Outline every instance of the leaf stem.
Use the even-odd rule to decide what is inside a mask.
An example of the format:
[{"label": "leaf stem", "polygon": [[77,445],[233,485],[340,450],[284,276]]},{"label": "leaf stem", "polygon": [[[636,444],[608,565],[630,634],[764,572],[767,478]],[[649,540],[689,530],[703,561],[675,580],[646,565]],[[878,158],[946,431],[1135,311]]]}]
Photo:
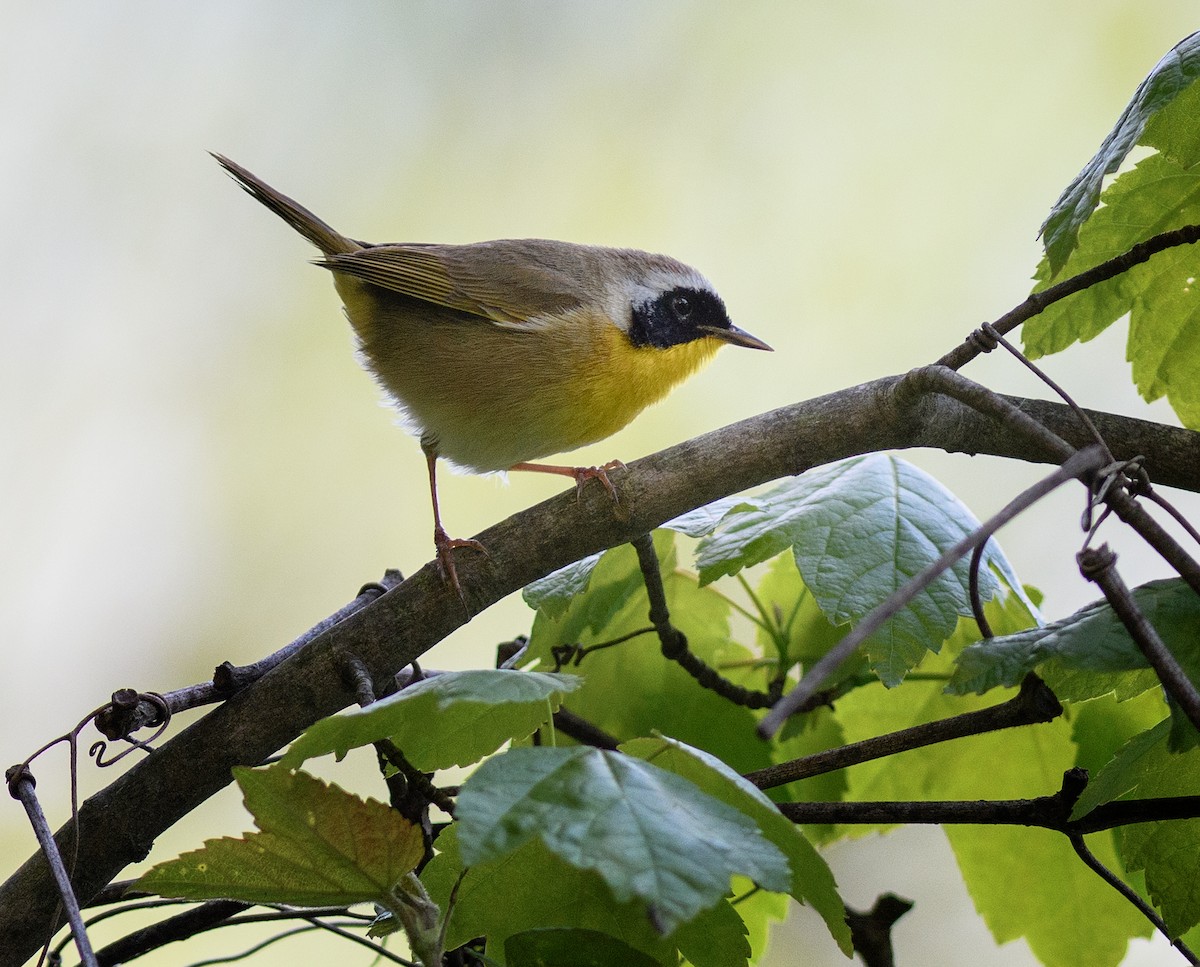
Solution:
[{"label": "leaf stem", "polygon": [[[773,622],[771,616],[760,599],[756,594],[743,572],[739,571],[735,577],[759,613],[757,619],[746,609],[740,607],[741,612],[771,637],[780,653],[781,660],[784,656],[784,646],[781,642],[781,629]],[[737,607],[736,603],[726,596],[732,606]]]}]

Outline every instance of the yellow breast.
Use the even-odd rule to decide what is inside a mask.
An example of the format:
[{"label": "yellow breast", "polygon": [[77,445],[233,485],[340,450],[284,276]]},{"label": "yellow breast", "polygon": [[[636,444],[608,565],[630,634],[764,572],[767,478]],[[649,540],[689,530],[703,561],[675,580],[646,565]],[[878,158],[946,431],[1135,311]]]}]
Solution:
[{"label": "yellow breast", "polygon": [[632,346],[624,332],[600,315],[579,311],[522,329],[499,326],[483,319],[409,300],[377,299],[369,288],[340,277],[337,284],[360,342],[366,364],[397,403],[411,428],[432,442],[438,455],[475,472],[494,471],[575,449],[605,438],[628,424],[643,408],[659,400],[713,357],[722,342],[709,337],[665,349]]}]

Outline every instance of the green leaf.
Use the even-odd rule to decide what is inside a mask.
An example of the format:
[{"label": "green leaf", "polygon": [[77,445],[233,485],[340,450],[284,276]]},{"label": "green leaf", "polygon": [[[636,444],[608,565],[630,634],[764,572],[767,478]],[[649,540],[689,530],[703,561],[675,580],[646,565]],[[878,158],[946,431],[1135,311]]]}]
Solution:
[{"label": "green leaf", "polygon": [[[1080,863],[1061,834],[1023,828],[990,826],[948,826],[945,831],[974,904],[999,944],[1023,936],[1042,962],[1057,967],[1117,964],[1129,937],[1146,935],[1145,922],[1123,899]],[[1013,799],[1050,794],[1060,788],[1063,772],[1075,763],[1070,724],[1061,717],[1053,722],[963,738],[856,766],[849,771],[848,799],[873,801]],[[937,681],[910,681],[890,692],[878,686],[856,689],[837,703],[847,741],[856,741],[989,705],[1006,696],[961,697],[945,694]],[[847,832],[861,836],[869,830],[856,826]],[[938,655],[934,667],[946,660]]]},{"label": "green leaf", "polygon": [[507,938],[504,945],[505,956],[509,967],[657,967],[660,961],[606,934],[591,930],[544,928],[515,934]]},{"label": "green leaf", "polygon": [[[767,949],[771,925],[786,920],[791,902],[788,896],[757,888],[751,882],[740,877],[734,877],[734,896],[729,906],[743,922],[751,949],[749,959],[750,963],[758,963]],[[688,962],[699,967],[698,955],[693,953]],[[723,967],[727,960],[714,962],[713,967]],[[686,929],[701,925],[699,918]]]},{"label": "green leaf", "polygon": [[[539,609],[524,660],[528,663],[537,657],[550,658],[544,630],[539,635],[539,629],[554,628],[556,638],[564,642],[582,641],[606,627],[631,598],[645,599],[644,583],[632,545],[621,545],[602,553],[591,575],[588,594],[565,599],[566,609]],[[672,534],[660,531],[654,534],[655,547],[664,571],[668,571],[674,566],[675,556]],[[648,626],[648,620],[642,620],[641,625]]]},{"label": "green leaf", "polygon": [[245,802],[262,832],[246,834],[243,839],[225,838],[207,841],[204,847],[153,867],[138,880],[138,888],[164,896],[191,899],[222,898],[312,906],[348,904],[367,901],[390,903],[397,883],[424,857],[423,833],[386,804],[363,799],[307,775],[274,766],[264,769],[235,768],[234,775],[245,796]]},{"label": "green leaf", "polygon": [[622,745],[621,750],[687,779],[708,795],[740,811],[756,823],[762,834],[786,856],[791,870],[790,894],[799,901],[808,903],[821,915],[834,938],[847,956],[851,953],[850,932],[845,920],[845,910],[829,867],[795,825],[786,819],[763,793],[715,757],[667,737],[637,739]]},{"label": "green leaf", "polygon": [[[1104,176],[1115,172],[1136,143],[1173,147],[1176,143],[1160,113],[1181,94],[1189,89],[1200,72],[1200,34],[1191,34],[1170,51],[1141,83],[1113,129],[1103,141],[1097,153],[1061,195],[1041,229],[1052,274],[1057,274],[1066,263],[1074,248],[1082,225],[1089,219],[1099,200]],[[1185,156],[1194,159],[1198,156],[1193,153]]]},{"label": "green leaf", "polygon": [[[781,738],[772,744],[772,762],[777,764],[842,746],[846,741],[841,724],[842,702],[839,698],[836,708],[819,708],[800,716],[793,716],[791,722],[802,722],[804,727],[785,727]],[[841,801],[847,796],[847,770],[835,770],[768,790],[770,796],[775,802],[794,801],[802,802]],[[831,824],[805,824],[802,828],[809,840],[818,844],[830,843],[838,837],[838,827]],[[871,684],[878,686],[878,679],[870,678]]]},{"label": "green leaf", "polygon": [[665,934],[725,897],[733,874],[742,873],[770,890],[788,890],[791,876],[786,858],[746,815],[703,793],[694,784],[667,771],[614,752],[582,747],[569,749],[519,748],[485,762],[463,786],[456,809],[463,860],[469,865],[499,859],[535,837],[568,864],[598,872],[620,903],[636,898],[644,902]]},{"label": "green leaf", "polygon": [[[1192,72],[1190,80],[1181,71],[1178,77],[1180,83],[1185,85],[1175,98],[1162,109],[1150,117],[1139,143],[1156,149],[1166,157],[1186,167],[1194,166],[1200,158],[1200,131],[1196,123],[1200,115],[1200,85],[1194,83],[1196,72],[1195,52],[1196,40],[1194,35],[1185,40],[1181,46],[1192,48],[1187,55],[1191,60],[1189,67]],[[1176,52],[1177,48],[1167,55],[1170,59]]]},{"label": "green leaf", "polygon": [[[1007,827],[955,827],[945,830],[973,900],[999,945],[1023,936],[1038,960],[1047,967],[1115,967],[1124,959],[1130,938],[1150,936],[1151,927],[1137,911],[1079,861],[1065,836],[1042,829]],[[1110,837],[1098,837],[1088,844],[1105,865],[1120,867]]]},{"label": "green leaf", "polygon": [[[1172,936],[1177,936],[1200,923],[1200,879],[1194,875],[1200,858],[1200,820],[1190,819],[1135,824],[1123,827],[1118,834],[1127,871],[1144,871],[1147,892],[1169,927]],[[1108,793],[1127,786],[1124,796],[1142,798],[1200,795],[1200,750],[1194,749],[1184,753],[1173,753],[1170,748],[1170,727],[1163,723],[1141,736],[1135,737],[1097,780]],[[1114,775],[1111,779],[1105,774],[1111,769]]]},{"label": "green leaf", "polygon": [[[932,657],[922,666],[922,678],[907,680],[901,688],[889,691],[877,682],[846,694],[837,701],[837,721],[844,745],[899,731],[1000,702],[1007,696],[963,697],[948,693],[943,685],[958,653],[980,634],[973,620],[963,619],[940,653]],[[987,737],[969,737],[862,763],[847,771],[848,787],[844,798],[854,800],[912,800],[936,798],[984,798],[947,783],[964,781],[977,770],[963,770],[963,763],[984,762],[996,751],[985,745],[975,747]],[[1029,753],[1029,765],[1036,766],[1034,774],[1057,777],[1074,762],[1061,718],[1057,724],[991,734],[993,742],[999,743],[1037,729],[1051,738],[1051,752]],[[1006,628],[1028,616],[1015,596],[985,605],[985,615],[995,628]],[[855,837],[870,831],[870,827],[854,826],[844,831]],[[1037,756],[1051,756],[1042,773]]]},{"label": "green leaf", "polygon": [[753,506],[740,497],[724,497],[679,516],[663,524],[664,528],[676,531],[693,538],[701,538],[713,532],[728,512],[735,509],[745,508],[749,509]]},{"label": "green leaf", "polygon": [[[741,907],[736,908],[725,898],[703,911],[691,920],[679,926],[670,937],[687,963],[695,967],[738,967],[747,963],[751,953],[747,924],[743,919]],[[769,896],[777,896],[760,890]]]},{"label": "green leaf", "polygon": [[547,720],[551,706],[558,708],[563,696],[581,685],[578,676],[504,670],[477,670],[437,674],[370,705],[320,720],[298,737],[281,761],[290,768],[309,758],[333,752],[340,759],[351,749],[390,737],[418,770],[429,771],[476,762],[511,739],[528,736]]},{"label": "green leaf", "polygon": [[602,554],[594,554],[572,563],[526,586],[522,592],[523,599],[531,609],[543,612],[553,618],[561,616],[566,610],[571,600],[586,590]]},{"label": "green leaf", "polygon": [[[1194,282],[1200,274],[1200,254],[1194,244],[1172,248],[1116,277],[1059,301],[1025,324],[1022,334],[1026,353],[1032,358],[1062,350],[1076,341],[1087,341],[1128,312],[1130,325],[1126,355],[1132,365],[1133,378],[1143,398],[1150,402],[1165,395],[1184,424],[1192,428],[1200,427],[1200,326],[1200,295]],[[1105,207],[1097,212],[1079,234],[1079,246],[1067,266],[1071,276],[1121,253],[1152,235],[1200,221],[1200,172],[1160,154],[1149,157],[1114,182],[1104,194]],[[1037,273],[1039,290],[1049,281],[1048,265],[1044,260]]]},{"label": "green leaf", "polygon": [[1165,719],[1153,727],[1131,737],[1104,767],[1091,779],[1074,806],[1071,819],[1078,819],[1104,803],[1116,800],[1133,791],[1147,774],[1147,758],[1165,739],[1169,732],[1169,721]]},{"label": "green leaf", "polygon": [[[564,702],[568,708],[618,739],[661,732],[713,753],[741,773],[770,764],[770,747],[755,736],[755,714],[702,687],[676,663],[663,659],[660,642],[648,623],[649,605],[635,551],[626,545],[607,551],[596,569],[590,593],[575,599],[562,617],[553,620],[542,613],[537,614],[524,659],[547,671],[556,668],[553,649],[577,644],[589,647],[637,635],[616,645],[588,653],[579,667],[585,683]],[[659,530],[654,536],[667,600],[674,625],[687,636],[690,651],[740,685],[762,688],[766,683],[762,673],[747,666],[758,656],[730,639],[730,601],[714,587],[700,588],[694,575],[675,569],[674,533]]]},{"label": "green leaf", "polygon": [[[1083,701],[1116,691],[1121,698],[1131,697],[1158,683],[1145,658],[1106,602],[1098,601],[1065,618],[1041,627],[972,644],[961,653],[948,689],[953,693],[982,692],[999,685],[1015,686],[1028,671],[1038,670],[1063,701]],[[1193,680],[1200,680],[1200,598],[1180,579],[1165,579],[1148,583],[1132,590],[1134,601]]]},{"label": "green leaf", "polygon": [[[531,929],[553,927],[596,930],[605,933],[671,967],[676,967],[681,952],[697,967],[740,967],[746,963],[748,951],[744,923],[725,900],[705,911],[666,938],[654,929],[643,902],[632,900],[620,904],[597,873],[566,864],[535,838],[501,860],[472,866],[463,877],[448,926],[447,949],[453,949],[476,937],[487,937],[490,957],[503,948],[507,937]],[[450,892],[463,870],[456,825],[449,828],[437,839],[438,854],[421,875],[432,897],[445,909]],[[548,902],[547,884],[553,884],[553,897],[569,897],[570,902]]]},{"label": "green leaf", "polygon": [[[755,597],[773,619],[769,628],[757,627],[757,642],[766,654],[778,651],[789,668],[798,663],[806,668],[823,656],[845,634],[846,626],[837,627],[825,616],[815,597],[805,585],[797,569],[794,555],[781,554],[772,561],[754,591]],[[865,657],[844,663],[827,687],[849,677],[863,674],[866,667]]]},{"label": "green leaf", "polygon": [[[979,525],[973,515],[932,477],[894,456],[874,454],[811,470],[760,497],[754,498],[728,512],[716,533],[702,541],[697,552],[702,583],[741,570],[791,548],[804,583],[811,590],[827,619],[835,625],[854,624]],[[963,559],[939,576],[905,609],[868,640],[867,653],[873,669],[887,685],[895,685],[928,651],[937,651],[954,629],[960,616],[971,615],[968,587],[969,560]],[[985,601],[1001,593],[1002,582],[1021,595],[1019,582],[994,540],[988,543],[979,573],[980,592]]]},{"label": "green leaf", "polygon": [[[1121,177],[1104,193],[1105,207],[1099,210],[1081,233],[1079,247],[1068,264],[1071,277],[1115,257],[1152,235],[1196,221],[1196,176],[1170,160],[1158,155],[1147,158]],[[1185,296],[1190,247],[1180,247],[1159,253],[1152,260],[1055,303],[1024,324],[1022,332],[1025,351],[1034,358],[1058,352],[1079,341],[1089,341],[1136,306],[1161,302],[1169,305],[1172,294]],[[1035,274],[1037,292],[1052,284],[1047,261],[1043,260]]]},{"label": "green leaf", "polygon": [[[1071,709],[1072,738],[1077,747],[1076,765],[1086,769],[1093,780],[1084,792],[1085,798],[1093,791],[1095,780],[1112,762],[1126,744],[1134,737],[1150,729],[1163,720],[1166,708],[1162,691],[1154,688],[1132,699],[1118,700],[1114,694],[1074,704]],[[1077,802],[1074,815],[1079,817],[1082,813]]]}]

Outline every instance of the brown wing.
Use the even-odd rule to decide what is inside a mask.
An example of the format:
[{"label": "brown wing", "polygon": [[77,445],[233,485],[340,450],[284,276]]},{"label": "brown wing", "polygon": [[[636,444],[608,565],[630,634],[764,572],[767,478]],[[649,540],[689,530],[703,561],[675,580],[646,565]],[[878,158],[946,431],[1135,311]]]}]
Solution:
[{"label": "brown wing", "polygon": [[486,318],[504,326],[521,327],[540,316],[561,313],[579,306],[587,295],[580,281],[590,281],[596,270],[586,247],[539,240],[503,240],[466,245],[388,244],[330,255],[320,263],[332,270],[400,294]]}]

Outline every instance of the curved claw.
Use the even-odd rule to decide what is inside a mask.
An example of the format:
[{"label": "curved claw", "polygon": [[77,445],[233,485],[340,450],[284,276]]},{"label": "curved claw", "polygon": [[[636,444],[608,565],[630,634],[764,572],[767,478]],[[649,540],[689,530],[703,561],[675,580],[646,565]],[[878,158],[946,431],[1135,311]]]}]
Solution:
[{"label": "curved claw", "polygon": [[465,607],[467,607],[466,597],[458,577],[452,551],[459,548],[467,548],[489,556],[486,547],[477,540],[450,538],[443,528],[439,526],[435,528],[434,539],[436,554],[436,563],[443,581],[451,586]]},{"label": "curved claw", "polygon": [[613,460],[599,467],[580,467],[572,468],[572,474],[575,478],[577,498],[581,496],[583,488],[587,481],[593,479],[598,479],[608,493],[614,504],[620,505],[619,493],[608,475],[608,471],[616,469],[624,469],[625,465],[619,460]]}]

